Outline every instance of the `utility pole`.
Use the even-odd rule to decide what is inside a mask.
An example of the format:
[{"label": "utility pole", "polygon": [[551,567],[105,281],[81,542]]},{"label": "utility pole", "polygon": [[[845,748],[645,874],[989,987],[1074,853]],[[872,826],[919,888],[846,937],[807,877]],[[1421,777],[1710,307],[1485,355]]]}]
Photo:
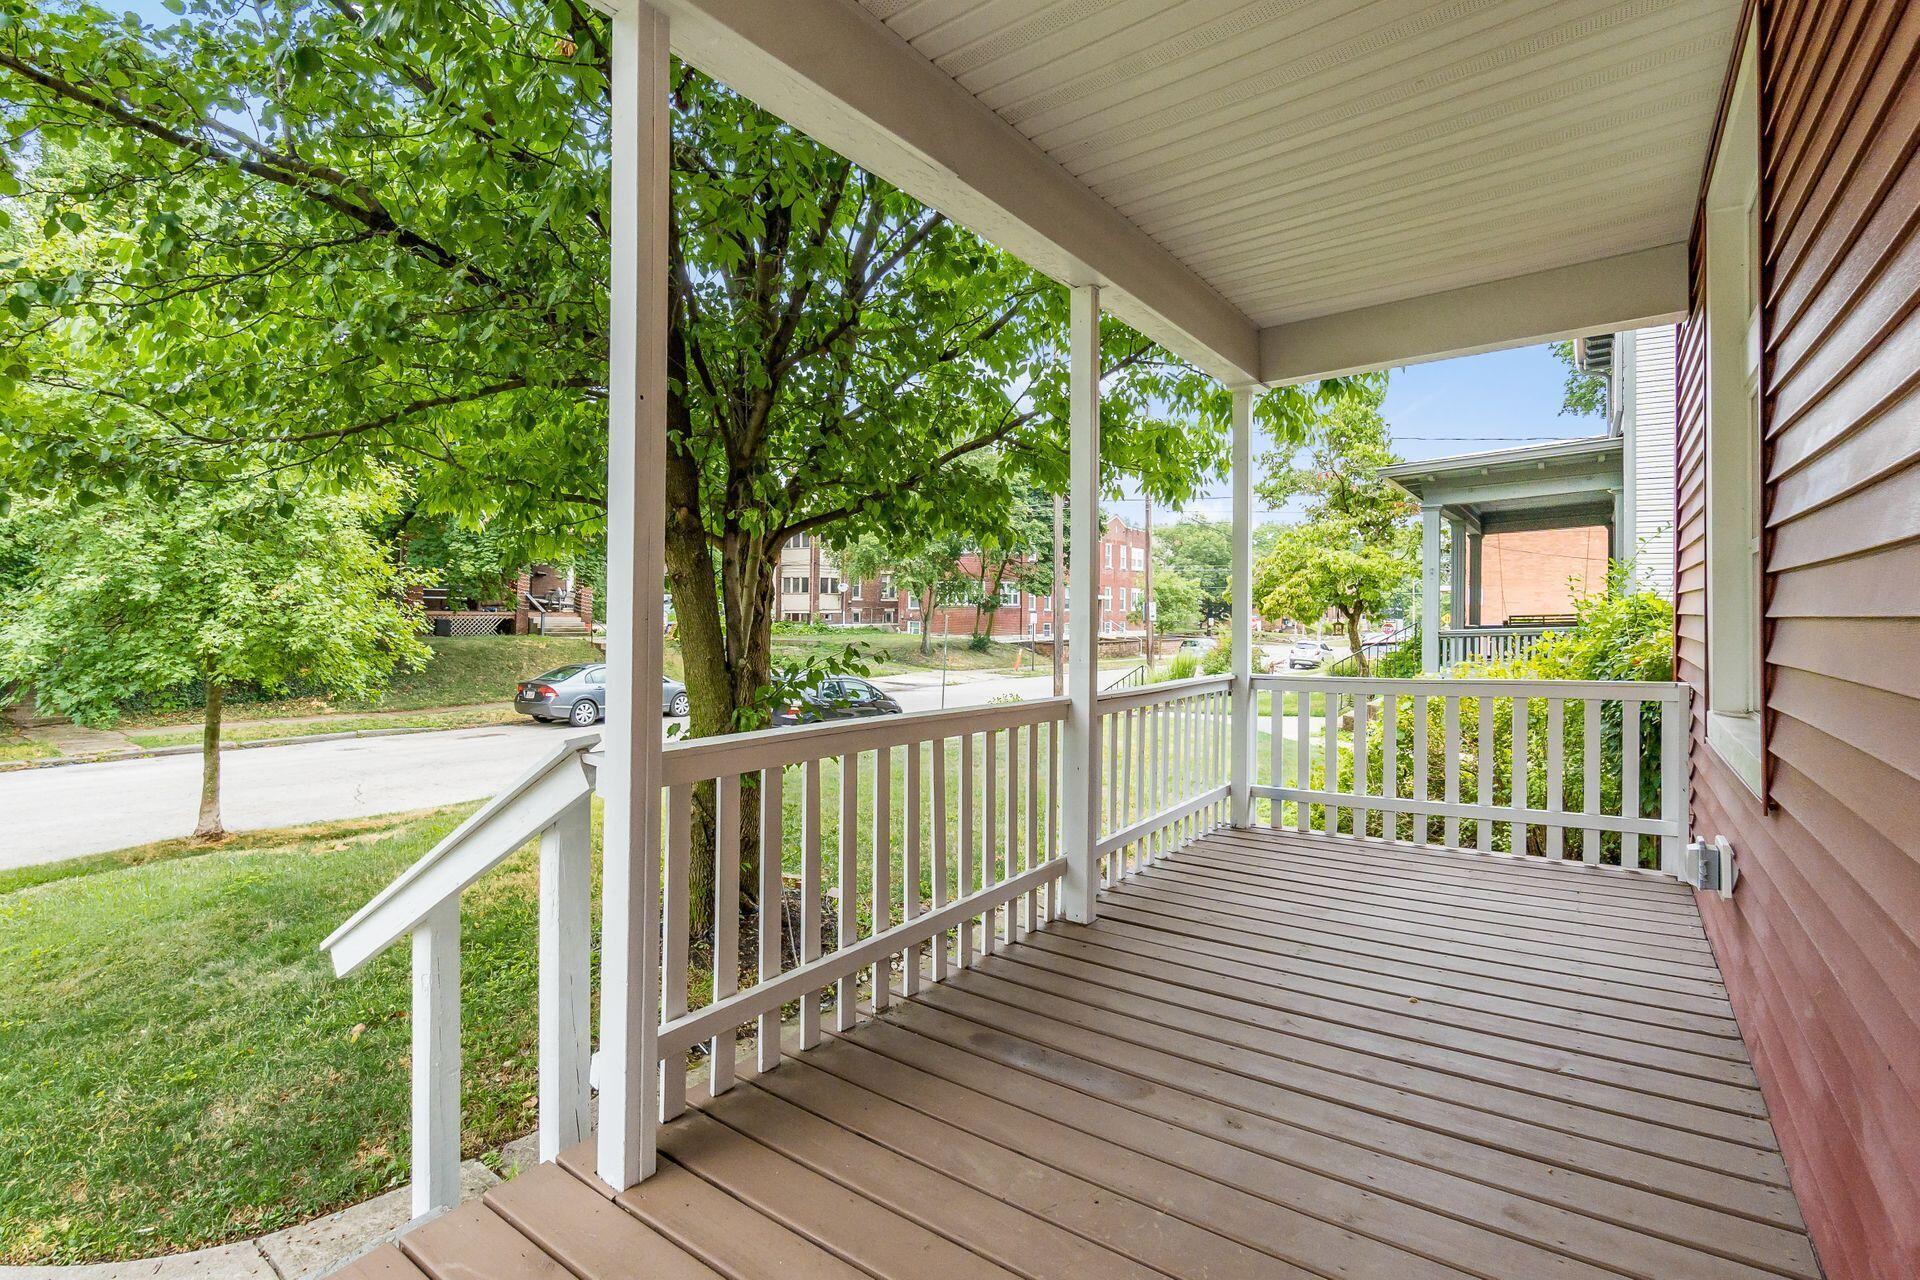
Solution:
[{"label": "utility pole", "polygon": [[1052,648],[1052,690],[1055,697],[1061,696],[1064,691],[1065,632],[1062,612],[1063,584],[1065,572],[1064,551],[1064,496],[1056,493],[1053,498],[1053,585],[1051,603],[1053,641]]},{"label": "utility pole", "polygon": [[1145,631],[1146,678],[1151,678],[1155,660],[1154,639],[1154,602],[1152,584],[1153,529],[1153,503],[1150,495],[1143,493],[1145,507],[1144,528],[1145,543],[1143,620]]}]

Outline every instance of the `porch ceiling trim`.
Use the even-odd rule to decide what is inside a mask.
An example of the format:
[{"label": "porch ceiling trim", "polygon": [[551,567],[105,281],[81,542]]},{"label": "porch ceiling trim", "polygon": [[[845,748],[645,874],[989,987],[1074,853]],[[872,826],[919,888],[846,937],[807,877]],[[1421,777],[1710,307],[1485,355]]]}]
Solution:
[{"label": "porch ceiling trim", "polygon": [[683,58],[868,170],[888,180],[1046,274],[1069,285],[1099,284],[1103,308],[1225,383],[1248,384],[1260,376],[1260,335],[1255,325],[1212,287],[862,7],[844,0],[654,0],[670,18],[672,46]]},{"label": "porch ceiling trim", "polygon": [[1261,330],[1261,381],[1274,385],[1484,352],[1564,338],[1676,322],[1685,317],[1688,301],[1688,255],[1685,243],[1679,243],[1271,327]]},{"label": "porch ceiling trim", "polygon": [[1598,504],[1600,496],[1622,488],[1625,445],[1619,436],[1601,436],[1439,459],[1398,464],[1380,469],[1379,474],[1426,506],[1442,506],[1486,520],[1491,512],[1518,507],[1533,510]]}]

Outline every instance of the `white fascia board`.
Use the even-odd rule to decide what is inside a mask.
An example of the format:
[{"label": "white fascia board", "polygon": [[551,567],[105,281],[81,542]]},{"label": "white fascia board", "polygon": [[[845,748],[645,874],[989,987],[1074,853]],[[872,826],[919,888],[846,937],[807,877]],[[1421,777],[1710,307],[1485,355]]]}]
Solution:
[{"label": "white fascia board", "polygon": [[681,57],[817,140],[1066,285],[1099,284],[1102,308],[1226,384],[1248,385],[1259,377],[1260,347],[1258,327],[1207,283],[853,0],[654,0],[669,18],[673,48]]},{"label": "white fascia board", "polygon": [[1687,315],[1689,282],[1687,245],[1679,243],[1334,314],[1284,323],[1261,330],[1262,383],[1280,385],[1593,334],[1677,322]]}]

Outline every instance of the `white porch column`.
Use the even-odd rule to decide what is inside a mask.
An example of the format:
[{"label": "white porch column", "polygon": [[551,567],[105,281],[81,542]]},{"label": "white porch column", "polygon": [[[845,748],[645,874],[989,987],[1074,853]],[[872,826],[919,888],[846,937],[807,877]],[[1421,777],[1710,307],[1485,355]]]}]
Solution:
[{"label": "white porch column", "polygon": [[1070,302],[1070,519],[1068,617],[1068,693],[1071,700],[1064,741],[1062,833],[1067,866],[1063,899],[1068,920],[1088,924],[1095,919],[1097,884],[1094,845],[1099,835],[1100,765],[1096,706],[1098,670],[1098,560],[1101,533],[1099,515],[1099,309],[1097,285],[1074,286]]},{"label": "white porch column", "polygon": [[1439,670],[1440,638],[1440,597],[1441,507],[1424,505],[1421,509],[1422,527],[1421,562],[1422,568],[1421,603],[1421,668],[1423,674],[1434,674]]},{"label": "white porch column", "polygon": [[1468,593],[1466,625],[1482,626],[1484,566],[1484,533],[1474,532],[1468,535]]},{"label": "white porch column", "polygon": [[597,1173],[616,1190],[629,1187],[654,1172],[657,1112],[656,1037],[659,1014],[661,699],[663,619],[666,406],[669,54],[667,19],[638,0],[631,0],[612,19],[611,132],[611,224],[608,509],[608,574],[616,606],[607,618],[607,710],[599,784],[604,803],[602,998]]},{"label": "white porch column", "polygon": [[1458,520],[1448,520],[1448,578],[1449,608],[1448,625],[1453,628],[1466,626],[1466,593],[1467,561],[1464,524]]},{"label": "white porch column", "polygon": [[1252,607],[1251,566],[1252,544],[1251,459],[1251,426],[1252,388],[1234,388],[1231,394],[1232,450],[1231,460],[1232,514],[1231,640],[1233,653],[1232,720],[1230,759],[1231,824],[1242,829],[1251,824],[1251,788],[1255,735],[1255,702],[1251,683]]}]

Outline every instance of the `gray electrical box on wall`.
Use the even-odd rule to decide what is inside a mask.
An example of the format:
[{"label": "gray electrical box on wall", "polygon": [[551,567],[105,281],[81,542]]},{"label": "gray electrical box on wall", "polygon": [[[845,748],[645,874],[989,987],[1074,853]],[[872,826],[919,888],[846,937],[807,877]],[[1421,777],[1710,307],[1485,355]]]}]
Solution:
[{"label": "gray electrical box on wall", "polygon": [[1724,836],[1717,836],[1713,842],[1695,840],[1687,846],[1679,878],[1698,889],[1716,893],[1725,900],[1732,897],[1738,875],[1732,848]]}]

